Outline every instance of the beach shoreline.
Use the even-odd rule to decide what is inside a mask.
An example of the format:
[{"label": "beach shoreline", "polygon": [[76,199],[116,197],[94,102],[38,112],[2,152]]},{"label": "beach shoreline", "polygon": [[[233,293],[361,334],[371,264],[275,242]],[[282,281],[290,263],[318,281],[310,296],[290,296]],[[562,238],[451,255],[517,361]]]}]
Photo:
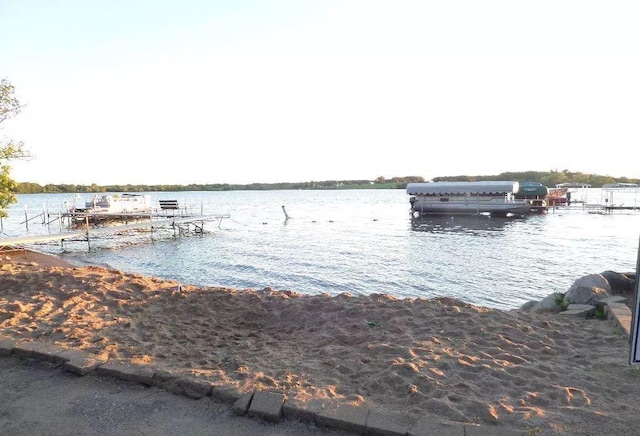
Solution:
[{"label": "beach shoreline", "polygon": [[74,267],[78,265],[62,258],[62,257],[22,247],[2,247],[0,250],[0,255],[4,260],[4,262],[34,263],[44,267]]},{"label": "beach shoreline", "polygon": [[16,341],[41,341],[62,347],[81,350],[111,361],[153,366],[173,374],[183,374],[243,393],[258,390],[279,392],[301,404],[337,402],[416,417],[427,413],[440,420],[495,426],[539,433],[598,434],[602,432],[629,432],[640,423],[631,405],[640,400],[640,389],[634,390],[639,372],[628,365],[628,338],[610,322],[494,309],[470,305],[451,298],[401,299],[388,295],[306,295],[270,289],[244,290],[216,287],[198,287],[97,266],[79,266],[52,255],[26,250],[0,253],[4,260],[0,277],[0,336]]}]

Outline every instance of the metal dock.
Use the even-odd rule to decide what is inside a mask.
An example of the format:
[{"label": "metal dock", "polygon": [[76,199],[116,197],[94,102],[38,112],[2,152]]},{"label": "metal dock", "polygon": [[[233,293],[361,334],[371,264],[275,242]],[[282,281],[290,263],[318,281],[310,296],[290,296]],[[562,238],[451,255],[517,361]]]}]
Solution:
[{"label": "metal dock", "polygon": [[[175,236],[191,233],[193,228],[193,233],[204,233],[204,223],[218,220],[218,229],[222,220],[231,217],[227,214],[180,216],[168,216],[164,214],[147,214],[143,216],[139,214],[88,214],[74,214],[75,223],[83,223],[80,228],[63,231],[38,235],[18,237],[0,237],[0,247],[15,246],[45,242],[59,242],[64,249],[64,241],[86,241],[89,249],[91,248],[90,242],[92,238],[108,235],[114,235],[124,230],[134,230],[149,231],[153,241],[153,232],[160,229],[172,228]],[[96,224],[105,222],[105,220],[112,222],[126,222],[122,224],[104,226],[100,226]]]}]

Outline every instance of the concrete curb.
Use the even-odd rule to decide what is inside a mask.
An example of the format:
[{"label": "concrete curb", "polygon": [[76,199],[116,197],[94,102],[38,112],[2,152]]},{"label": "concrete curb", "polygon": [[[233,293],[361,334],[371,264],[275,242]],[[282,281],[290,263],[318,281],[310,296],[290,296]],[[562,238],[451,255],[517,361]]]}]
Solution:
[{"label": "concrete curb", "polygon": [[626,304],[620,303],[608,303],[605,310],[607,315],[608,319],[613,321],[615,325],[621,328],[626,335],[630,337],[631,335],[632,312]]},{"label": "concrete curb", "polygon": [[355,434],[377,436],[415,436],[440,435],[444,436],[495,435],[525,435],[525,432],[502,427],[480,426],[466,423],[450,422],[443,422],[429,414],[418,418],[400,414],[389,414],[363,407],[357,407],[334,401],[315,401],[304,403],[288,398],[280,392],[260,391],[242,393],[233,389],[217,386],[210,382],[191,377],[187,377],[151,367],[124,362],[108,361],[99,356],[79,350],[69,349],[38,341],[18,341],[0,337],[0,356],[12,356],[49,362],[59,365],[65,370],[81,376],[95,374],[119,379],[148,386],[155,386],[175,394],[197,399],[208,397],[217,402],[229,404],[233,413],[274,423],[287,419],[312,422],[320,426],[348,431]]},{"label": "concrete curb", "polygon": [[122,362],[116,362],[108,361],[103,364],[98,366],[95,371],[99,375],[113,377],[132,382],[149,386],[153,386],[153,379],[156,372],[152,367]]}]

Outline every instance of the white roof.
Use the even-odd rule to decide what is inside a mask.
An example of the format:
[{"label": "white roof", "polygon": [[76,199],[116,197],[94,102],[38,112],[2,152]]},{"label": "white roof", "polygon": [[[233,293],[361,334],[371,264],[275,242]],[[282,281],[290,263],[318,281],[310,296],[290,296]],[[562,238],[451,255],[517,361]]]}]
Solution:
[{"label": "white roof", "polygon": [[440,182],[418,183],[411,183],[407,185],[406,192],[410,195],[454,195],[477,194],[483,195],[492,194],[500,194],[513,193],[518,191],[519,185],[518,181],[495,181],[465,182],[456,181],[452,182]]},{"label": "white roof", "polygon": [[591,186],[590,184],[575,182],[566,182],[568,183],[564,183],[556,184],[555,187],[558,188],[590,188]]},{"label": "white roof", "polygon": [[628,183],[613,183],[609,184],[604,184],[601,189],[629,189],[640,188],[640,184]]}]

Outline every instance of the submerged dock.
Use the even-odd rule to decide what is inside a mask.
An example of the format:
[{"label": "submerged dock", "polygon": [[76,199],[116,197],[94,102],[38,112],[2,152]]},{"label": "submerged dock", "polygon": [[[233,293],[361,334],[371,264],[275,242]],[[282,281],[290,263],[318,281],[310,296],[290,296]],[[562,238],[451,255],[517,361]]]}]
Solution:
[{"label": "submerged dock", "polygon": [[87,243],[88,249],[91,249],[91,240],[96,238],[113,235],[129,230],[148,231],[151,235],[151,240],[154,240],[154,232],[163,229],[172,229],[174,236],[178,236],[193,233],[204,233],[204,226],[206,222],[218,221],[218,229],[223,219],[231,217],[227,214],[199,215],[180,215],[172,216],[162,213],[136,214],[109,214],[105,213],[95,214],[85,213],[81,214],[77,213],[62,216],[70,220],[68,230],[64,232],[61,226],[60,232],[18,237],[0,237],[0,247],[17,246],[47,242],[59,242],[64,250],[64,242],[75,241],[83,241]]}]

